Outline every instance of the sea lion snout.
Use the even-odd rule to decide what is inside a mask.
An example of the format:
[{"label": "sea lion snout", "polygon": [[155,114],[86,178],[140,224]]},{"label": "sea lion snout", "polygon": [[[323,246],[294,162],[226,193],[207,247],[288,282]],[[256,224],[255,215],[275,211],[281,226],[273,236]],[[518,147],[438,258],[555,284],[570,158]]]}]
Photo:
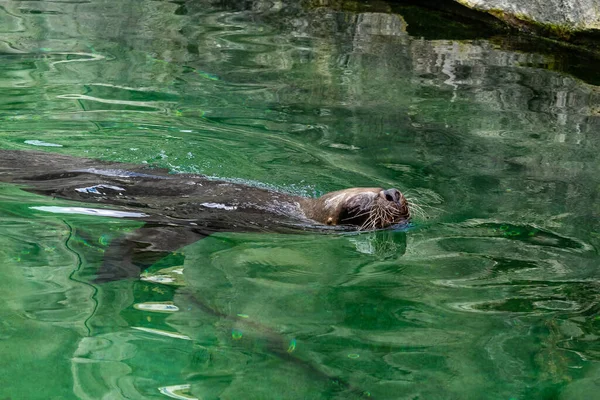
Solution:
[{"label": "sea lion snout", "polygon": [[302,201],[301,206],[305,214],[309,218],[327,225],[354,225],[359,230],[374,230],[410,222],[410,213],[408,201],[398,189],[392,188],[386,189],[379,187],[371,188],[351,188],[325,194],[317,199],[307,199]]},{"label": "sea lion snout", "polygon": [[379,192],[379,196],[391,202],[398,203],[400,204],[403,197],[401,193],[398,189],[392,188],[386,190],[382,190]]}]

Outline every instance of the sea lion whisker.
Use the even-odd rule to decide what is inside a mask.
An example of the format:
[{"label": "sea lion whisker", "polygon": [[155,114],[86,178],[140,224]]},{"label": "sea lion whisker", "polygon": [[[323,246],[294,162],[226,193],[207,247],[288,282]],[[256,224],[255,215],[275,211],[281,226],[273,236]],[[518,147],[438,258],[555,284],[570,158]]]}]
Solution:
[{"label": "sea lion whisker", "polygon": [[418,206],[414,206],[410,205],[409,207],[408,205],[408,211],[412,214],[422,214],[422,215],[426,214],[424,209],[422,207]]},{"label": "sea lion whisker", "polygon": [[413,215],[419,218],[421,218],[426,219],[427,217],[425,216],[427,215],[422,212],[414,212]]},{"label": "sea lion whisker", "polygon": [[377,219],[374,218],[370,224],[369,226],[369,230],[373,230],[377,228]]},{"label": "sea lion whisker", "polygon": [[410,207],[417,207],[421,208],[426,205],[423,205],[417,202],[409,201],[407,199],[407,206]]},{"label": "sea lion whisker", "polygon": [[369,217],[365,222],[365,227],[371,227],[374,225],[376,218],[376,214],[375,212],[371,212]]},{"label": "sea lion whisker", "polygon": [[425,219],[427,218],[426,213],[419,209],[413,209],[412,211],[411,209],[411,214],[421,218]]},{"label": "sea lion whisker", "polygon": [[409,210],[413,211],[413,210],[421,213],[425,213],[424,212],[423,208],[419,205],[414,204],[410,204],[409,206]]},{"label": "sea lion whisker", "polygon": [[370,215],[358,228],[359,231],[365,230],[364,229],[367,225],[368,221],[369,223],[370,217]]},{"label": "sea lion whisker", "polygon": [[425,215],[425,211],[420,207],[414,207],[411,211],[417,214],[424,215]]},{"label": "sea lion whisker", "polygon": [[[425,209],[432,210],[439,212],[446,212],[441,208],[430,205],[423,201],[418,201],[411,195],[411,191],[408,191],[403,194],[405,198],[408,202],[409,209],[414,210],[418,208],[422,211],[421,216],[426,217],[427,213],[426,213]],[[443,199],[439,195],[432,193],[427,194],[429,200],[436,203],[441,203]]]},{"label": "sea lion whisker", "polygon": [[391,217],[394,218],[405,216],[406,214],[399,210],[391,210],[390,213]]},{"label": "sea lion whisker", "polygon": [[386,216],[387,220],[390,224],[394,222],[395,221],[399,214],[395,213],[394,210],[386,210]]},{"label": "sea lion whisker", "polygon": [[402,211],[400,209],[394,208],[387,208],[385,211],[387,216],[391,219],[393,220],[394,219],[397,217],[402,215]]},{"label": "sea lion whisker", "polygon": [[410,200],[408,204],[410,208],[410,206],[422,208],[427,208],[436,210],[443,211],[441,208],[433,206],[426,204],[415,202]]},{"label": "sea lion whisker", "polygon": [[404,195],[404,197],[408,202],[416,204],[422,204],[422,202],[413,197],[408,195]]},{"label": "sea lion whisker", "polygon": [[383,221],[390,223],[388,222],[393,222],[394,218],[394,217],[388,210],[384,209],[382,209],[380,215],[380,220]]},{"label": "sea lion whisker", "polygon": [[377,201],[377,209],[373,210],[372,220],[370,222],[370,226],[381,228],[391,225],[398,222],[402,219],[409,219],[409,214],[406,209],[406,207],[402,208],[399,208],[392,203],[387,202],[383,201]]},{"label": "sea lion whisker", "polygon": [[378,211],[378,218],[375,220],[380,223],[378,224],[381,229],[383,227],[389,223],[389,219],[387,216],[386,211],[384,208],[380,208]]},{"label": "sea lion whisker", "polygon": [[368,220],[366,221],[356,230],[361,231],[367,230],[366,229],[368,225]]},{"label": "sea lion whisker", "polygon": [[401,210],[397,208],[393,207],[387,207],[386,209],[385,207],[385,212],[389,214],[390,215],[397,215],[401,213]]},{"label": "sea lion whisker", "polygon": [[408,189],[403,192],[403,196],[413,198],[413,194],[422,198],[425,197],[437,203],[442,202],[443,198],[442,196],[434,192],[427,190],[428,189],[422,190]]},{"label": "sea lion whisker", "polygon": [[[422,206],[413,204],[409,204],[409,210],[411,213],[423,218],[427,218],[427,214],[428,214],[424,208]],[[436,209],[443,213],[443,210],[433,207],[427,207],[430,208]]]},{"label": "sea lion whisker", "polygon": [[368,219],[363,223],[359,229],[360,230],[368,230],[364,228],[374,229],[373,228],[373,227],[375,223],[375,216],[373,212],[370,212],[370,215]]},{"label": "sea lion whisker", "polygon": [[373,210],[368,210],[356,215],[353,215],[349,217],[341,219],[341,221],[344,221],[352,219],[358,218],[371,213],[372,211]]}]

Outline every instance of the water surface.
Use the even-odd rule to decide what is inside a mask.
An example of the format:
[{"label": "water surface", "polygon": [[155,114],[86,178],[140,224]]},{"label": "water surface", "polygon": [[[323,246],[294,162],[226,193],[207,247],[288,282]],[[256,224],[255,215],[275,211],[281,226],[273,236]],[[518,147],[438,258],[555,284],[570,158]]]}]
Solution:
[{"label": "water surface", "polygon": [[0,185],[1,266],[0,299],[1,398],[24,399],[340,399],[363,398],[390,399],[590,399],[597,393],[600,323],[598,316],[599,177],[600,75],[593,70],[591,56],[507,33],[483,30],[478,25],[414,7],[381,5],[348,10],[315,2],[189,2],[92,0],[84,2],[4,2],[0,7],[0,131],[2,148],[45,151],[130,163],[148,163],[178,172],[194,172],[308,196],[352,186],[398,187],[424,208],[409,231],[334,235],[218,234],[179,250],[147,270],[139,280],[94,284],[93,279],[110,244],[141,226],[139,220],[75,212],[90,206],[30,194],[13,185]]}]

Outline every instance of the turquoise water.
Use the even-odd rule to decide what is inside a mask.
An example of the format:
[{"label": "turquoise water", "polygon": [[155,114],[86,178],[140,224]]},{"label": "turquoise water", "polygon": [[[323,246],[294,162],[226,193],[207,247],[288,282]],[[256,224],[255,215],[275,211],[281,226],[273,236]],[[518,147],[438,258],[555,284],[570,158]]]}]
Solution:
[{"label": "turquoise water", "polygon": [[23,399],[529,399],[591,399],[598,390],[599,359],[598,274],[600,237],[599,162],[600,94],[593,56],[501,31],[491,31],[411,6],[340,7],[321,2],[184,2],[95,0],[86,2],[4,2],[0,7],[0,136],[3,149],[37,150],[130,163],[148,163],[179,172],[199,173],[310,196],[351,186],[397,187],[423,208],[408,231],[347,235],[292,235],[220,233],[178,250],[147,270],[140,279],[97,284],[92,281],[110,245],[142,223],[124,219],[52,213],[33,207],[82,205],[35,195],[7,183],[0,186],[1,271],[0,290],[0,398]]}]

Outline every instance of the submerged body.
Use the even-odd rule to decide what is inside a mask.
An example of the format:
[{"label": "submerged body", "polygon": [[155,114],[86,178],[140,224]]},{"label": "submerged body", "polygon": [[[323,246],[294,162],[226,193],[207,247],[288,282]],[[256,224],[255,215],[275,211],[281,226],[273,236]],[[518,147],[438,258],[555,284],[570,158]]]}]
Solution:
[{"label": "submerged body", "polygon": [[204,176],[184,174],[168,174],[168,171],[141,166],[102,162],[96,160],[76,158],[52,153],[21,151],[0,151],[0,181],[24,185],[26,190],[63,199],[116,206],[119,211],[134,212],[147,224],[133,235],[123,239],[107,253],[104,270],[99,272],[98,280],[112,280],[127,277],[138,277],[140,270],[172,251],[216,232],[296,232],[300,230],[322,230],[329,226],[338,226],[342,229],[361,230],[379,229],[407,223],[410,218],[408,203],[397,189],[367,188],[355,188],[329,193],[316,199],[297,196],[230,182],[210,179]]}]

